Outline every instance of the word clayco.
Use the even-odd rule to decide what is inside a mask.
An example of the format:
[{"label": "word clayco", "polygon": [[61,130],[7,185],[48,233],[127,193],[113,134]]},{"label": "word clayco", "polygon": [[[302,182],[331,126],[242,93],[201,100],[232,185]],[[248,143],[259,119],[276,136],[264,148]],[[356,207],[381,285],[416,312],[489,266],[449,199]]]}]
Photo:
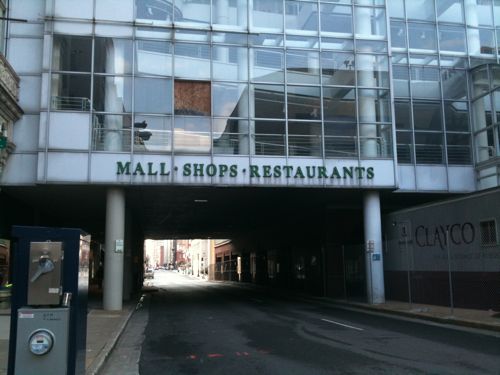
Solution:
[{"label": "word clayco", "polygon": [[[235,164],[230,165],[224,164],[185,163],[181,168],[174,168],[175,172],[180,169],[183,177],[228,177],[235,178],[241,173],[248,174],[250,178],[298,178],[303,179],[307,178],[330,179],[373,179],[375,175],[374,167],[355,167],[351,166],[335,167],[328,168],[323,166],[299,166],[277,165],[250,165],[248,169],[242,168]],[[170,170],[168,170],[166,163],[139,163],[123,162],[117,161],[117,175],[164,176],[170,176]]]}]

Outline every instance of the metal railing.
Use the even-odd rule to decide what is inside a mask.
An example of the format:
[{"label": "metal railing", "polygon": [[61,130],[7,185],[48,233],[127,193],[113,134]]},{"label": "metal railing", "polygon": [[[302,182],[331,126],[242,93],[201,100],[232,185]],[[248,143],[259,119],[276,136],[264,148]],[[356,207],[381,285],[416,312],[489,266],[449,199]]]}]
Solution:
[{"label": "metal railing", "polygon": [[91,103],[89,98],[81,97],[72,97],[56,96],[51,97],[51,105],[52,109],[57,110],[83,111],[90,111],[91,107]]}]

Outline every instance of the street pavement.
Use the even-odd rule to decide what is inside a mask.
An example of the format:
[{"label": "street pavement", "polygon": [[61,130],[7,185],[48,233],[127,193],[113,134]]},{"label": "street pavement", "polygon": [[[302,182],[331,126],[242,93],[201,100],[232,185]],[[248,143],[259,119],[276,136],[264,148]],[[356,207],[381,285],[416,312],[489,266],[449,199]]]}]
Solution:
[{"label": "street pavement", "polygon": [[[106,312],[95,301],[89,305],[86,371],[87,375],[209,374],[229,374],[234,371],[240,374],[296,374],[371,373],[500,374],[500,320],[494,312],[430,306],[392,302],[375,306],[349,301],[340,301],[287,294],[250,285],[234,283],[208,282],[169,271],[157,271],[154,280],[145,287],[145,297],[136,310],[136,301],[125,304],[123,312]],[[0,313],[0,375],[6,374],[8,339],[8,311],[3,309]]]}]

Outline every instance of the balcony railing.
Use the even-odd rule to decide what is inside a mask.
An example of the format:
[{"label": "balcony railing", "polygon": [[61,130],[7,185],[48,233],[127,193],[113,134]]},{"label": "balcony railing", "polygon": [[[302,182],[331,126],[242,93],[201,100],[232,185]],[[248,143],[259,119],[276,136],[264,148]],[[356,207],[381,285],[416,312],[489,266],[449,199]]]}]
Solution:
[{"label": "balcony railing", "polygon": [[52,101],[51,107],[55,110],[81,111],[90,111],[91,107],[91,103],[89,98],[81,97],[73,97],[53,96],[51,101]]}]

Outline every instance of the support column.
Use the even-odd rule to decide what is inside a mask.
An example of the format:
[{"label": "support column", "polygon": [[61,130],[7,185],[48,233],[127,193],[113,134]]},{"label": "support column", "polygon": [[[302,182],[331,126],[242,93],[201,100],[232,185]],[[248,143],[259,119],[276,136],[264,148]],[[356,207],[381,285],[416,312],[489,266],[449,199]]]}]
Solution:
[{"label": "support column", "polygon": [[380,199],[378,191],[366,191],[363,198],[364,216],[365,257],[366,263],[366,274],[368,302],[372,304],[379,304],[385,302],[385,296],[382,247],[382,233],[380,207]]},{"label": "support column", "polygon": [[123,275],[124,253],[116,251],[116,240],[124,240],[125,218],[125,194],[123,190],[119,188],[109,188],[107,192],[106,217],[105,240],[105,254],[104,271],[103,294],[103,306],[104,310],[122,310],[123,281]]},{"label": "support column", "polygon": [[130,301],[133,290],[133,260],[132,256],[133,242],[133,220],[131,212],[128,209],[126,212],[125,223],[124,254],[123,283],[123,301]]}]

